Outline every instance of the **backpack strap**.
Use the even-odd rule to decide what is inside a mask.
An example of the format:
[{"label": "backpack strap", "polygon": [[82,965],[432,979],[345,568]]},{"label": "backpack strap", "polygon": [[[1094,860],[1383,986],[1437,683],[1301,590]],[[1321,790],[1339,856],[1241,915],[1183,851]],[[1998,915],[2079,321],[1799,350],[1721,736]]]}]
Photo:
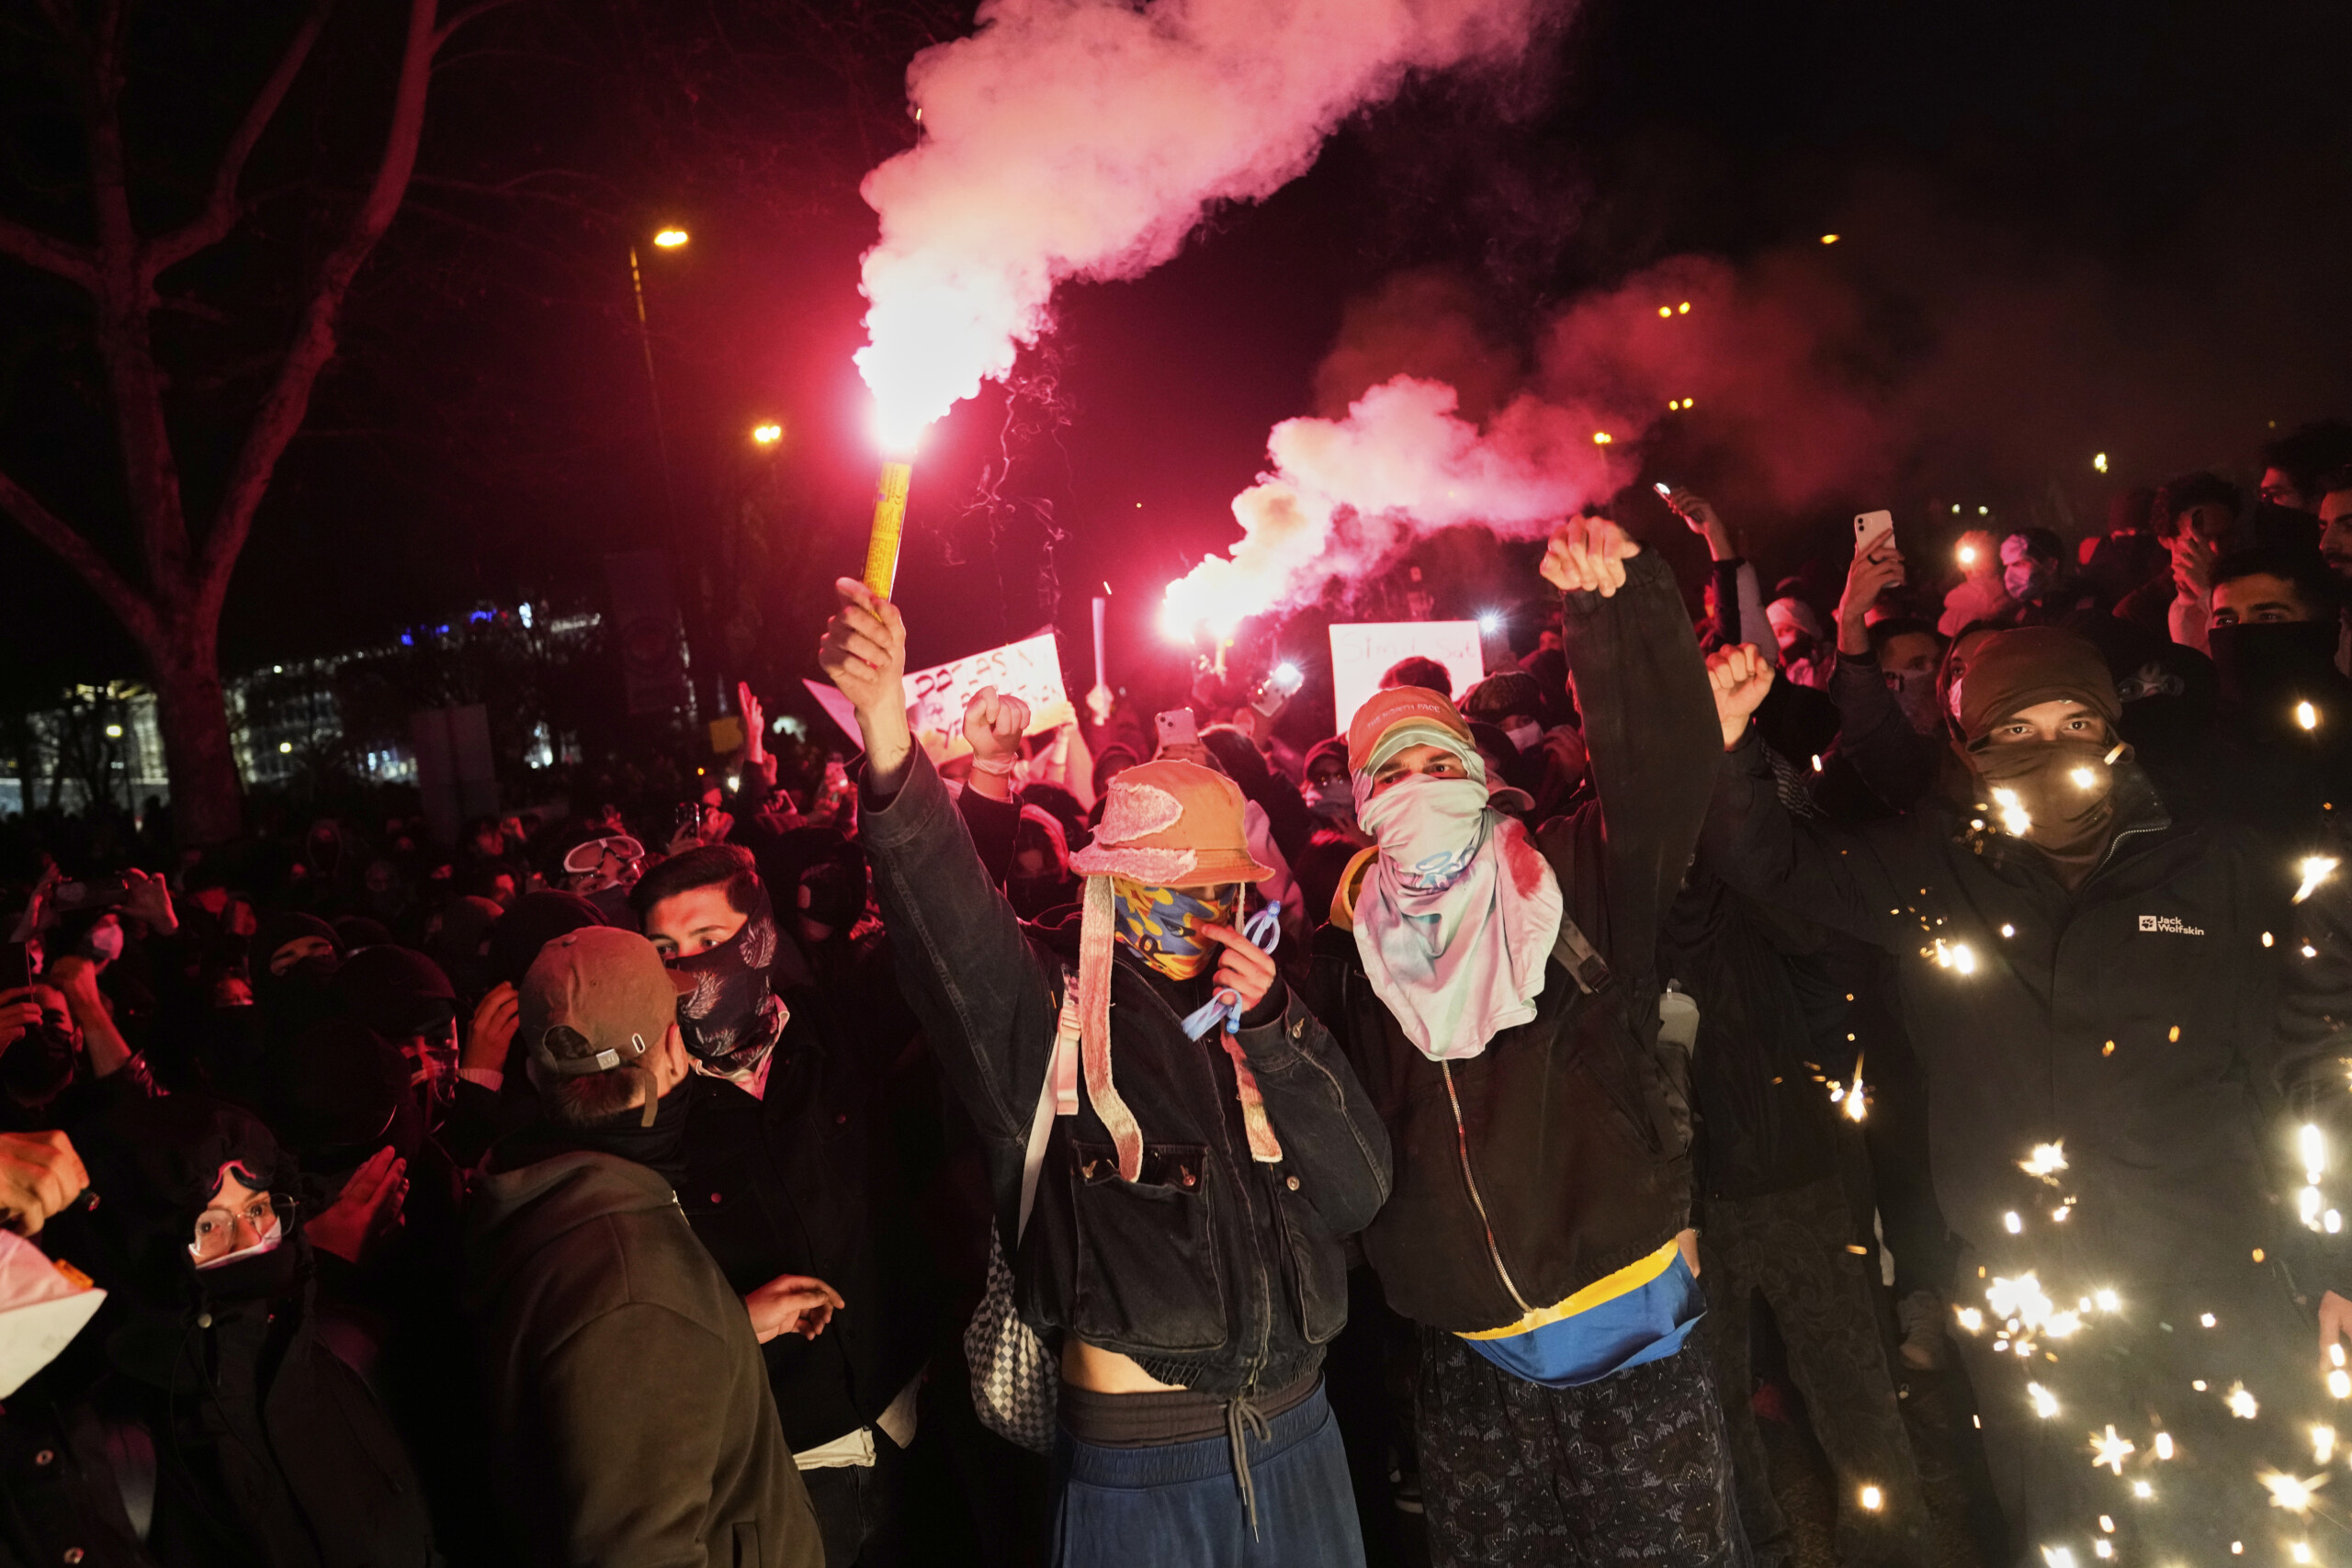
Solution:
[{"label": "backpack strap", "polygon": [[1075,1115],[1078,1104],[1077,1090],[1081,1025],[1077,975],[1064,966],[1064,990],[1052,1054],[1028,1134],[1019,1202],[1016,1248],[1029,1220],[1053,1122],[1059,1116]]}]

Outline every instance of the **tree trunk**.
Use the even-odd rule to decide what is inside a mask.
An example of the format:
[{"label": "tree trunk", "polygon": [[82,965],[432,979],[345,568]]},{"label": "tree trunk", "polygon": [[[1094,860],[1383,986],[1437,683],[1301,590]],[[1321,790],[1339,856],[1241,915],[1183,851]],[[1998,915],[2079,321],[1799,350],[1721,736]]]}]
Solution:
[{"label": "tree trunk", "polygon": [[175,838],[181,847],[209,846],[235,838],[243,829],[241,786],[234,758],[215,639],[173,626],[171,647],[151,650],[161,733],[171,785],[170,804]]}]

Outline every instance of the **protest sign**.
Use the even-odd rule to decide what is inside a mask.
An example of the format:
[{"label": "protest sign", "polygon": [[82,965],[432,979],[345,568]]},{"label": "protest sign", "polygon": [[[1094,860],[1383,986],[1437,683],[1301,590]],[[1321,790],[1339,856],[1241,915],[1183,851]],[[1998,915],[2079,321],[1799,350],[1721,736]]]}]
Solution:
[{"label": "protest sign", "polygon": [[1343,734],[1361,705],[1378,690],[1380,677],[1398,660],[1414,655],[1431,659],[1445,666],[1454,683],[1451,695],[1456,701],[1485,674],[1479,624],[1472,621],[1334,624],[1329,628],[1337,729]]},{"label": "protest sign", "polygon": [[[935,756],[952,757],[968,750],[960,735],[964,711],[971,697],[984,687],[994,686],[1000,694],[1020,697],[1031,707],[1030,734],[1040,733],[1073,721],[1076,714],[1064,688],[1056,635],[1050,630],[1033,637],[928,669],[906,673],[909,727]],[[814,697],[853,739],[860,739],[850,705],[831,684],[804,681]]]}]

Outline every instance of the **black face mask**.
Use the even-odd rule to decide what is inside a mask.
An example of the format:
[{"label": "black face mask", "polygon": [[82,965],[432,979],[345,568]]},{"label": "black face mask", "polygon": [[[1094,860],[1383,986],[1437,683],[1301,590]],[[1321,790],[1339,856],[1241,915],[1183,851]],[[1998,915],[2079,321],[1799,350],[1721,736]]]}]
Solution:
[{"label": "black face mask", "polygon": [[779,1039],[788,1014],[773,990],[768,971],[776,957],[779,936],[763,890],[742,927],[732,938],[705,952],[672,961],[672,971],[694,978],[696,989],[679,998],[678,1020],[685,1050],[720,1073],[736,1073],[754,1068]]},{"label": "black face mask", "polygon": [[2210,628],[2209,638],[2223,702],[2263,716],[2270,727],[2295,728],[2294,706],[2299,700],[2339,700],[2345,682],[2333,664],[2340,633],[2335,620],[2287,623],[2246,623]]},{"label": "black face mask", "polygon": [[0,1086],[17,1103],[30,1110],[46,1106],[73,1082],[76,1055],[74,1040],[71,1034],[46,1022],[19,1036],[0,1056]]}]

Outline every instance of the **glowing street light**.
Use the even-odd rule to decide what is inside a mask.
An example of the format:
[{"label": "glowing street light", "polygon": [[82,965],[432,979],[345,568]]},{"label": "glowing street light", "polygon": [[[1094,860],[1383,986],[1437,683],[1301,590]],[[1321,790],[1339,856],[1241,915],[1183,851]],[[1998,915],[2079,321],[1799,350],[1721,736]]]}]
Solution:
[{"label": "glowing street light", "polygon": [[751,434],[752,441],[757,445],[763,447],[772,446],[780,441],[784,430],[779,423],[768,422],[754,426]]},{"label": "glowing street light", "polygon": [[1841,235],[1834,233],[1826,233],[1820,236],[1820,243],[1824,245],[1833,245],[1840,241]]},{"label": "glowing street light", "polygon": [[2096,455],[2093,460],[2095,470],[2103,474],[2109,471],[2109,459],[2106,453],[2102,452]]},{"label": "glowing street light", "polygon": [[666,227],[656,232],[651,241],[656,246],[667,250],[679,248],[688,243],[689,235],[684,230],[674,227]]}]

